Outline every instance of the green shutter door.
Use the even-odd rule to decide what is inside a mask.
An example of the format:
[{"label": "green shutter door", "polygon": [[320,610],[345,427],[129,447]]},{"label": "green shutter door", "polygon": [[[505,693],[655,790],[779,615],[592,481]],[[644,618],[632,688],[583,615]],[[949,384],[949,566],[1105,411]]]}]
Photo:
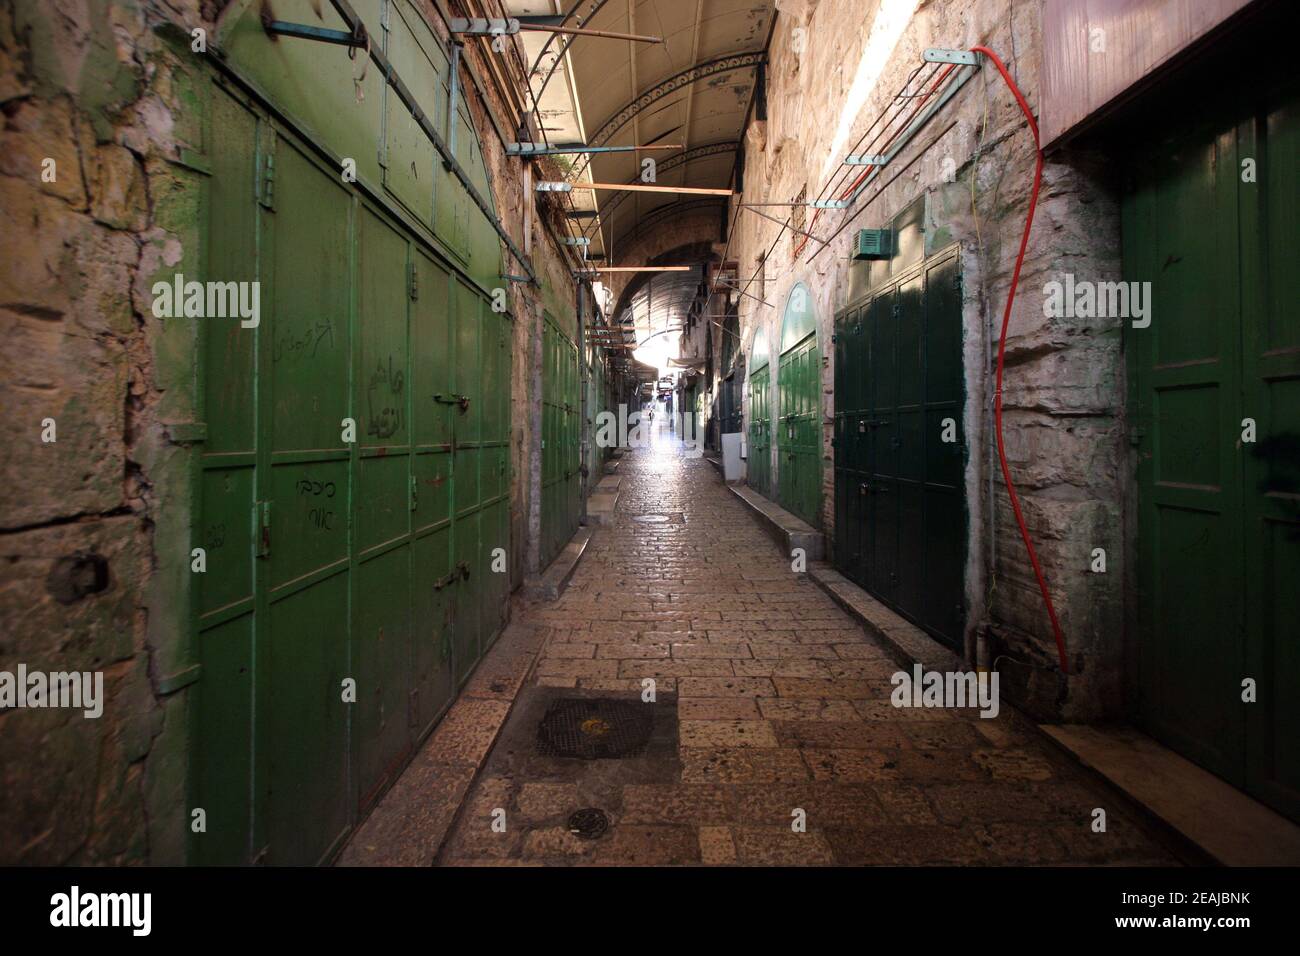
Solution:
[{"label": "green shutter door", "polygon": [[[260,279],[260,326],[244,330],[234,320],[206,319],[201,363],[207,433],[202,451],[194,545],[208,549],[208,570],[197,582],[196,654],[202,669],[195,691],[190,805],[207,811],[208,832],[190,836],[195,862],[313,864],[328,858],[445,708],[499,626],[509,575],[489,572],[491,549],[507,543],[509,318],[491,313],[486,300],[288,130],[234,95],[214,86],[207,277],[215,281]],[[343,702],[343,681],[356,681],[356,703]],[[344,419],[355,421],[355,443],[343,441]]]},{"label": "green shutter door", "polygon": [[747,483],[761,494],[771,496],[770,473],[771,469],[770,444],[770,400],[769,396],[770,376],[769,368],[765,365],[752,373],[750,379],[750,397],[749,446],[747,450]]},{"label": "green shutter door", "polygon": [[577,531],[581,516],[580,435],[578,350],[551,318],[545,313],[543,336],[543,415],[541,564],[547,566]]},{"label": "green shutter door", "polygon": [[964,477],[963,386],[959,261],[955,250],[936,256],[841,313],[836,323],[835,563],[845,575],[952,647],[960,647],[965,633],[964,576],[967,529]]},{"label": "green shutter door", "polygon": [[[1137,452],[1139,714],[1144,726],[1181,753],[1294,817],[1300,816],[1300,758],[1293,744],[1300,729],[1300,710],[1291,691],[1300,682],[1295,581],[1300,580],[1300,392],[1300,320],[1297,316],[1297,184],[1300,137],[1295,86],[1288,93],[1251,97],[1259,106],[1248,113],[1205,105],[1154,137],[1134,169],[1134,184],[1123,204],[1124,278],[1151,284],[1151,325],[1124,331],[1130,362],[1130,411]],[[1242,703],[1242,680],[1257,681],[1257,703]],[[1257,442],[1243,443],[1243,420],[1255,421]],[[1242,162],[1254,160],[1256,181],[1243,181]]]},{"label": "green shutter door", "polygon": [[820,513],[820,368],[819,353],[815,332],[782,355],[780,366],[781,415],[778,440],[781,457],[779,474],[780,504],[813,526],[821,525]]}]

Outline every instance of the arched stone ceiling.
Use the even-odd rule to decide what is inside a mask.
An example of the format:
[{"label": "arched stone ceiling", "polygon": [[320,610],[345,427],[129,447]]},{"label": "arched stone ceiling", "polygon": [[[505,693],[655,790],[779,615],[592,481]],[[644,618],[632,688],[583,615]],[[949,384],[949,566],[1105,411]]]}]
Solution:
[{"label": "arched stone ceiling", "polygon": [[[565,23],[591,29],[663,37],[663,43],[652,44],[591,37],[564,38],[537,32],[523,33],[528,60],[539,64],[532,79],[534,91],[541,90],[539,121],[551,142],[583,141],[592,146],[678,144],[680,150],[610,153],[574,157],[568,177],[590,182],[640,183],[641,159],[655,159],[657,185],[725,188],[731,185],[738,143],[754,96],[775,14],[773,0],[508,0],[504,3],[509,15],[572,14]],[[613,239],[615,264],[619,264],[619,237],[636,229],[642,217],[684,198],[670,194],[579,190],[572,194],[575,207],[600,213],[585,231],[592,240],[589,251],[602,256]]]}]

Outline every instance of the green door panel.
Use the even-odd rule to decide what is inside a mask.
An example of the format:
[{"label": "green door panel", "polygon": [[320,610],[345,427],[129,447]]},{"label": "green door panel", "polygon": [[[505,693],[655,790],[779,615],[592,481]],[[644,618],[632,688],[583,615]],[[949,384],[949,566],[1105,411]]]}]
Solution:
[{"label": "green door panel", "polygon": [[203,678],[195,687],[192,748],[204,758],[196,762],[192,775],[190,805],[206,810],[208,832],[194,845],[193,862],[204,865],[238,865],[251,857],[251,795],[253,783],[253,673],[250,664],[253,653],[253,616],[251,612],[200,632],[198,661]]},{"label": "green door panel", "polygon": [[796,283],[787,300],[782,322],[778,383],[779,411],[775,442],[778,450],[778,500],[782,506],[814,526],[821,526],[821,399],[820,356],[811,291],[802,283]]},{"label": "green door panel", "polygon": [[[1212,97],[1154,129],[1140,153],[1122,209],[1124,279],[1151,283],[1149,327],[1124,329],[1129,365],[1131,433],[1136,445],[1138,490],[1137,641],[1139,664],[1139,718],[1149,731],[1181,753],[1295,819],[1300,819],[1300,710],[1292,691],[1300,682],[1296,583],[1300,575],[1300,338],[1297,217],[1300,213],[1300,96],[1293,78],[1267,78],[1267,64],[1253,64],[1236,95]],[[1257,681],[1257,702],[1242,702],[1242,681]],[[1246,418],[1255,422],[1256,441],[1242,441]],[[1253,161],[1258,174],[1252,181],[1241,173],[1245,159]]]},{"label": "green door panel", "polygon": [[771,469],[770,370],[765,366],[750,373],[750,408],[747,468],[747,483],[761,494],[771,497],[772,492],[770,475]]},{"label": "green door panel", "polygon": [[781,505],[813,526],[820,526],[821,473],[820,406],[820,362],[816,336],[812,334],[781,356],[779,377],[780,409],[776,443],[779,455],[778,486]]},{"label": "green door panel", "polygon": [[[208,431],[202,450],[193,543],[208,552],[208,571],[197,581],[196,660],[202,667],[192,706],[191,805],[205,809],[212,826],[189,839],[194,862],[316,865],[335,854],[358,818],[400,771],[505,622],[510,574],[489,572],[493,548],[509,550],[510,316],[491,312],[485,295],[395,212],[337,175],[299,135],[256,104],[214,84],[211,95],[212,170],[205,200],[209,280],[260,280],[261,324],[252,329],[224,319],[207,321],[200,364]],[[463,220],[471,246],[493,230],[481,217]],[[348,422],[355,425],[355,442],[343,438]]]},{"label": "green door panel", "polygon": [[338,844],[350,824],[348,789],[348,707],[341,695],[342,679],[352,676],[348,661],[348,575],[340,573],[274,601],[270,607],[267,679],[257,690],[257,700],[266,715],[265,726],[259,729],[260,758],[265,765],[259,811],[265,817],[265,862],[272,865],[311,864],[322,863]]},{"label": "green door panel", "polygon": [[412,661],[416,704],[414,734],[421,738],[450,704],[455,694],[456,684],[453,666],[453,616],[452,591],[444,584],[451,567],[451,527],[445,522],[438,530],[418,536],[412,545]]},{"label": "green door panel", "polygon": [[[1151,731],[1196,761],[1240,785],[1243,781],[1243,714],[1236,691],[1242,664],[1241,519],[1241,460],[1233,441],[1240,419],[1240,337],[1238,248],[1231,235],[1237,216],[1235,137],[1231,124],[1208,127],[1203,120],[1187,142],[1152,159],[1150,185],[1137,188],[1124,205],[1125,272],[1136,281],[1151,281],[1152,323],[1148,329],[1125,331],[1136,365],[1131,381],[1136,391],[1135,425],[1150,436],[1138,449],[1142,721]],[[1221,562],[1228,555],[1237,573],[1225,574]]]},{"label": "green door panel", "polygon": [[1300,818],[1300,700],[1293,690],[1300,685],[1300,593],[1300,433],[1300,277],[1297,226],[1300,219],[1300,98],[1294,86],[1268,94],[1255,122],[1242,124],[1243,149],[1259,159],[1261,188],[1253,203],[1244,203],[1242,236],[1251,241],[1242,251],[1243,289],[1250,294],[1243,301],[1243,378],[1247,414],[1257,418],[1262,439],[1257,452],[1245,456],[1246,596],[1246,633],[1259,636],[1247,645],[1246,672],[1259,675],[1259,700],[1247,710],[1247,780],[1251,790],[1293,818]]},{"label": "green door panel", "polygon": [[541,562],[543,566],[549,564],[577,530],[581,516],[580,437],[580,386],[577,349],[547,312],[543,321],[542,500]]},{"label": "green door panel", "polygon": [[360,805],[367,808],[400,768],[412,745],[410,704],[412,639],[411,630],[412,599],[410,567],[411,545],[404,545],[364,560],[360,565],[356,627],[357,702],[352,715],[359,724],[359,773]]},{"label": "green door panel", "polygon": [[[961,647],[965,624],[964,592],[967,522],[964,480],[965,445],[962,433],[964,397],[961,352],[961,297],[958,259],[955,251],[938,255],[876,290],[838,315],[835,324],[835,531],[833,557],[838,569],[881,600],[951,646]],[[953,442],[942,440],[950,419]]]}]

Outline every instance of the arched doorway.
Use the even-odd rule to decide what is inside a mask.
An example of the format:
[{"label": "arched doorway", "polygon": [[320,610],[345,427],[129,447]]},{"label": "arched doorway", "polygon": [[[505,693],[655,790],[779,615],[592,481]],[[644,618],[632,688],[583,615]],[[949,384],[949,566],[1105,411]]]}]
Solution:
[{"label": "arched doorway", "polygon": [[747,483],[766,497],[771,495],[771,424],[769,352],[765,331],[760,327],[756,333],[750,356],[747,470]]},{"label": "arched doorway", "polygon": [[780,455],[778,469],[778,500],[783,507],[815,526],[820,525],[821,480],[820,475],[820,366],[815,317],[810,290],[801,282],[795,285],[788,297],[783,317],[780,343],[781,355],[778,381],[780,416],[777,444]]}]

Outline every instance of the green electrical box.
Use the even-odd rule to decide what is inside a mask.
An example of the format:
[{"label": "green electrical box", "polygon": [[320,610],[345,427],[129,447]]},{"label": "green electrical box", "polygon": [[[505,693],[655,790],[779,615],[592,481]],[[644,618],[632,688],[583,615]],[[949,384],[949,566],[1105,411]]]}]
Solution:
[{"label": "green electrical box", "polygon": [[856,260],[877,260],[890,258],[894,251],[893,232],[889,229],[859,229],[855,236],[854,249],[852,258]]}]

